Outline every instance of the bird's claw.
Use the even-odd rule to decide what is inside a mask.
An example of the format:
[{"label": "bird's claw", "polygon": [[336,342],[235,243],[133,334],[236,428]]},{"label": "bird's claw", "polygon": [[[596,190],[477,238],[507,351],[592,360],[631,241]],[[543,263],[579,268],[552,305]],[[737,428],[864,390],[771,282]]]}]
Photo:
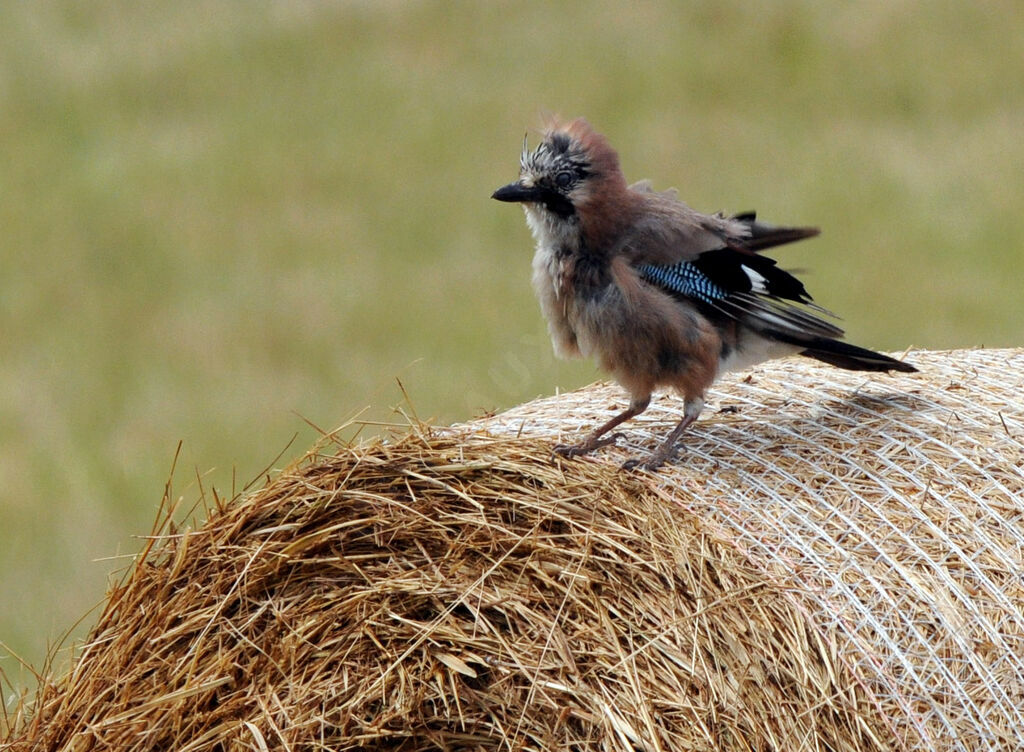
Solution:
[{"label": "bird's claw", "polygon": [[553,449],[553,453],[566,458],[571,458],[584,455],[606,446],[615,444],[616,441],[624,436],[621,432],[617,432],[600,439],[588,439],[578,444],[562,444],[556,445]]},{"label": "bird's claw", "polygon": [[646,459],[636,458],[628,460],[622,464],[621,469],[625,471],[640,470],[644,470],[650,472],[655,472],[667,461],[674,458],[677,454],[678,448],[674,446],[666,448],[663,446],[654,450]]},{"label": "bird's claw", "polygon": [[585,451],[582,447],[582,445],[572,445],[560,444],[553,447],[552,453],[562,457],[571,458],[585,453]]},{"label": "bird's claw", "polygon": [[656,472],[664,464],[664,460],[652,456],[645,459],[637,458],[628,460],[621,465],[621,470],[626,471],[636,471],[638,470],[650,472]]}]

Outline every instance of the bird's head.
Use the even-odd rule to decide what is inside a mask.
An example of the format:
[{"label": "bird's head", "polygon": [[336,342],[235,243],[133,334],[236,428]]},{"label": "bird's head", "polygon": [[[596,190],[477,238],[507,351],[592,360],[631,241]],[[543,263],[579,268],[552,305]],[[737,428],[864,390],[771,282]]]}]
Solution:
[{"label": "bird's head", "polygon": [[520,176],[518,180],[500,188],[491,197],[501,201],[523,203],[529,211],[539,212],[550,222],[579,220],[580,216],[615,198],[626,189],[617,154],[604,137],[594,131],[586,120],[580,118],[565,124],[555,122],[548,128],[542,140],[532,152],[528,150],[525,138],[520,163]]}]

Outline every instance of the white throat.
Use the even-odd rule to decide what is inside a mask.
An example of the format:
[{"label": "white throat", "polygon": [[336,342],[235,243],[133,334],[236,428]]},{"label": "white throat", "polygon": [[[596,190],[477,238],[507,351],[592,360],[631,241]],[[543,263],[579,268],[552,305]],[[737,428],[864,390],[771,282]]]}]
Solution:
[{"label": "white throat", "polygon": [[578,219],[574,216],[566,219],[561,218],[539,205],[526,203],[523,206],[528,226],[535,240],[538,252],[545,251],[552,253],[560,249],[579,250],[580,242],[580,232]]}]

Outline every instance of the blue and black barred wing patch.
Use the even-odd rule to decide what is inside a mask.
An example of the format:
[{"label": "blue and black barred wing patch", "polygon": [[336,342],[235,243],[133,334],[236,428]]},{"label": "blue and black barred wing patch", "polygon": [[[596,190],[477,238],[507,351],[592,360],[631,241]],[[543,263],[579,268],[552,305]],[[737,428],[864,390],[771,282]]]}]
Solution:
[{"label": "blue and black barred wing patch", "polygon": [[643,278],[665,289],[712,305],[728,296],[728,292],[713,281],[691,262],[683,261],[670,266],[643,265],[638,268]]}]

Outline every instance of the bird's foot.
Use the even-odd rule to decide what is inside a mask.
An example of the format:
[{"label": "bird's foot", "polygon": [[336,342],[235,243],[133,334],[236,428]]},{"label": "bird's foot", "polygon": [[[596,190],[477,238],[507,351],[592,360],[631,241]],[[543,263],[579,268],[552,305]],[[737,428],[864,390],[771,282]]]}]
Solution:
[{"label": "bird's foot", "polygon": [[598,449],[609,445],[613,445],[624,434],[617,432],[603,438],[590,437],[578,444],[569,445],[565,444],[556,445],[553,449],[553,453],[566,458],[571,458],[588,454]]},{"label": "bird's foot", "polygon": [[629,471],[638,469],[653,472],[657,471],[665,462],[676,457],[678,450],[677,446],[663,444],[653,451],[646,459],[636,458],[628,460],[620,467],[623,470]]}]

